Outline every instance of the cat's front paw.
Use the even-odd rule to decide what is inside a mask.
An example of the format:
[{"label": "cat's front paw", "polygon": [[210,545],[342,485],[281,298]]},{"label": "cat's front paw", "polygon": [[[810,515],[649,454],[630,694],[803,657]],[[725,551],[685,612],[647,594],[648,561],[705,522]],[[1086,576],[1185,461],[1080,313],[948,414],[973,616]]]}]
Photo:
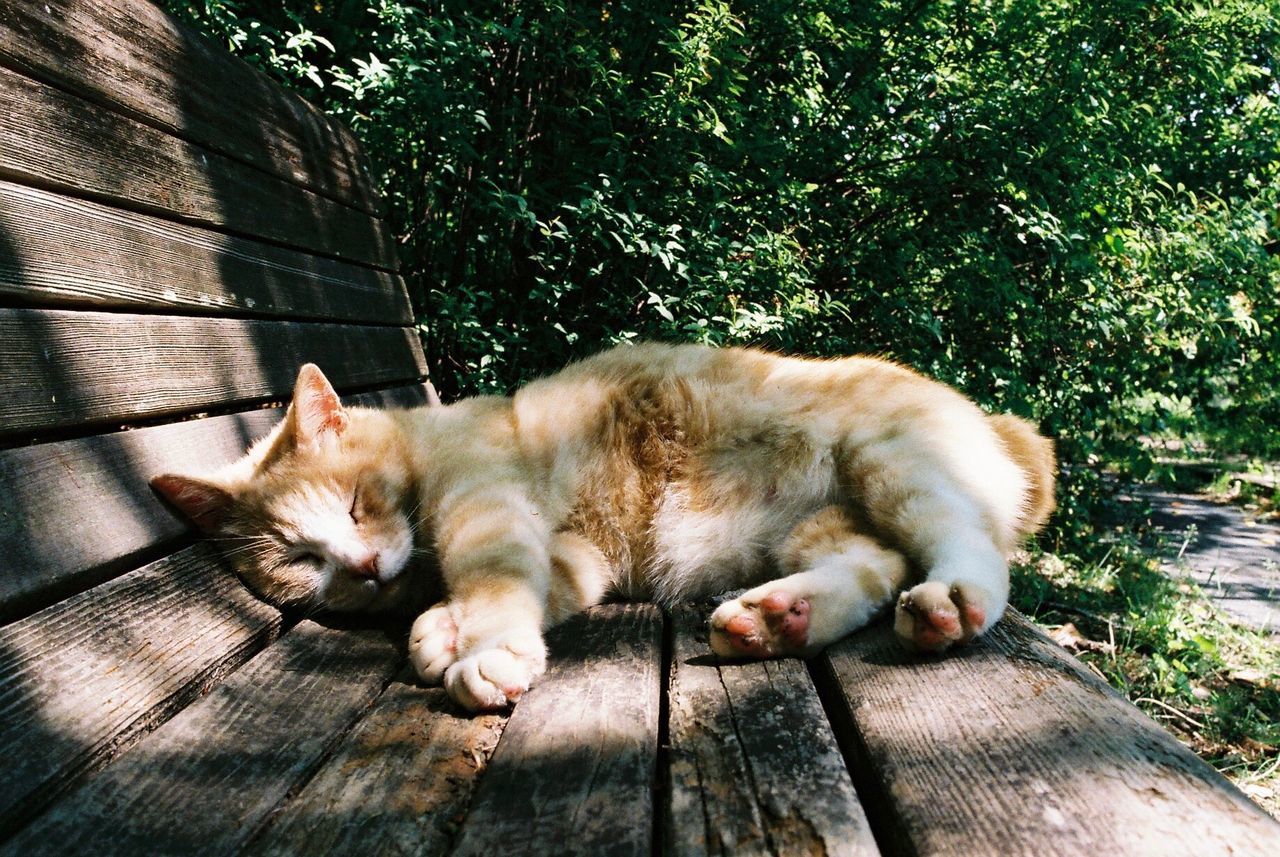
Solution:
[{"label": "cat's front paw", "polygon": [[710,644],[715,653],[724,657],[743,657],[766,658],[804,654],[808,648],[811,612],[809,599],[778,590],[765,593],[754,590],[721,605],[711,616]]},{"label": "cat's front paw", "polygon": [[901,593],[896,607],[894,629],[899,638],[911,649],[928,652],[941,652],[958,643],[967,642],[984,631],[999,618],[1000,606],[993,603],[995,599],[979,587],[965,583],[946,584],[938,581],[927,581]]},{"label": "cat's front paw", "polygon": [[418,675],[425,683],[433,685],[440,684],[447,669],[457,661],[457,626],[446,605],[439,604],[420,615],[413,624],[410,632],[408,648],[409,657]]},{"label": "cat's front paw", "polygon": [[498,710],[516,702],[529,689],[533,680],[545,670],[546,651],[540,635],[536,631],[526,632],[512,632],[478,647],[449,666],[444,675],[444,685],[450,697],[458,704],[471,711]]}]

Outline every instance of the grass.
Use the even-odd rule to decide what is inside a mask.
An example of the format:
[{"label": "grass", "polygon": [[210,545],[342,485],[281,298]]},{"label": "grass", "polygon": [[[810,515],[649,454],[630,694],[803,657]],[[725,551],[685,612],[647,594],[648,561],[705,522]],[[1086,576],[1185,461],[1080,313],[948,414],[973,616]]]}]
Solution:
[{"label": "grass", "polygon": [[1014,566],[1013,603],[1134,703],[1165,726],[1275,817],[1280,818],[1280,646],[1269,635],[1233,624],[1192,582],[1162,572],[1150,546],[1133,533],[1110,533],[1095,559],[1066,552],[1024,554]]}]

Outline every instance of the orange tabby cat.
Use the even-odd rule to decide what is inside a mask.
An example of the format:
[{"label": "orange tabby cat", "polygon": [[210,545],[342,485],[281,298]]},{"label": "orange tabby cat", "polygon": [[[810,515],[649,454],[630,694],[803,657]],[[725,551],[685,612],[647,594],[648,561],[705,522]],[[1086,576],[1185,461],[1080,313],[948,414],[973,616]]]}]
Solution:
[{"label": "orange tabby cat", "polygon": [[1052,444],[1017,417],[985,415],[958,392],[897,365],[869,357],[811,361],[749,350],[651,344],[610,350],[527,386],[511,398],[479,397],[445,407],[393,410],[344,408],[317,367],[303,366],[287,417],[241,460],[207,477],[163,475],[152,484],[204,529],[236,541],[231,557],[247,582],[266,599],[349,610],[422,609],[432,590],[446,595],[413,623],[408,651],[419,675],[471,710],[499,708],[518,698],[545,666],[542,630],[609,596],[665,602],[753,586],[711,616],[711,646],[719,655],[759,657],[809,655],[865,624],[898,593],[894,630],[911,647],[938,652],[983,632],[1002,616],[1008,596],[1007,555],[1023,535],[1038,529],[1053,508]]}]

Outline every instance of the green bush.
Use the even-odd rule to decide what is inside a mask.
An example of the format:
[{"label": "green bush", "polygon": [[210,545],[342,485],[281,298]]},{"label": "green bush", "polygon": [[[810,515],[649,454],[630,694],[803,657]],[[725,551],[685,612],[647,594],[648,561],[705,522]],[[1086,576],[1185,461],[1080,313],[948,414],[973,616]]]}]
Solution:
[{"label": "green bush", "polygon": [[1065,504],[1072,513],[1100,459],[1144,476],[1152,461],[1135,437],[1177,431],[1259,454],[1280,452],[1277,302],[1277,20],[1274,4],[1254,0],[1199,3],[1041,0],[849,3],[814,0],[719,2],[465,2],[169,0],[174,11],[352,125],[373,160],[398,232],[434,379],[446,396],[505,389],[611,343],[640,338],[750,344],[812,354],[880,352],[957,385],[987,406],[1032,416],[1057,438],[1068,469]]}]

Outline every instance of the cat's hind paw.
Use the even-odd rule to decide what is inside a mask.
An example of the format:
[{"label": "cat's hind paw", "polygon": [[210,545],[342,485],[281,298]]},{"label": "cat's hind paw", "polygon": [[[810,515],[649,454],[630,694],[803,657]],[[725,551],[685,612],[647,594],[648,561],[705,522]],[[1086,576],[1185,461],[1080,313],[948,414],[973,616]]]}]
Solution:
[{"label": "cat's hind paw", "polygon": [[899,638],[911,649],[927,652],[941,652],[958,643],[967,642],[988,628],[993,615],[990,596],[978,587],[964,583],[947,584],[936,581],[927,581],[901,593],[896,607],[894,629]]},{"label": "cat's hind paw", "polygon": [[545,668],[546,651],[540,636],[534,632],[530,634],[512,633],[468,654],[449,666],[444,675],[444,685],[450,697],[461,706],[471,711],[489,711],[502,709],[519,700]]},{"label": "cat's hind paw", "polygon": [[711,617],[710,645],[715,653],[724,657],[742,657],[765,658],[805,654],[808,645],[810,618],[810,603],[808,599],[794,596],[780,589],[756,598],[751,591],[738,598],[720,605]]},{"label": "cat's hind paw", "polygon": [[408,648],[409,657],[419,677],[426,683],[432,685],[440,684],[447,669],[457,661],[457,626],[446,605],[439,604],[420,615],[413,624],[410,632]]}]

